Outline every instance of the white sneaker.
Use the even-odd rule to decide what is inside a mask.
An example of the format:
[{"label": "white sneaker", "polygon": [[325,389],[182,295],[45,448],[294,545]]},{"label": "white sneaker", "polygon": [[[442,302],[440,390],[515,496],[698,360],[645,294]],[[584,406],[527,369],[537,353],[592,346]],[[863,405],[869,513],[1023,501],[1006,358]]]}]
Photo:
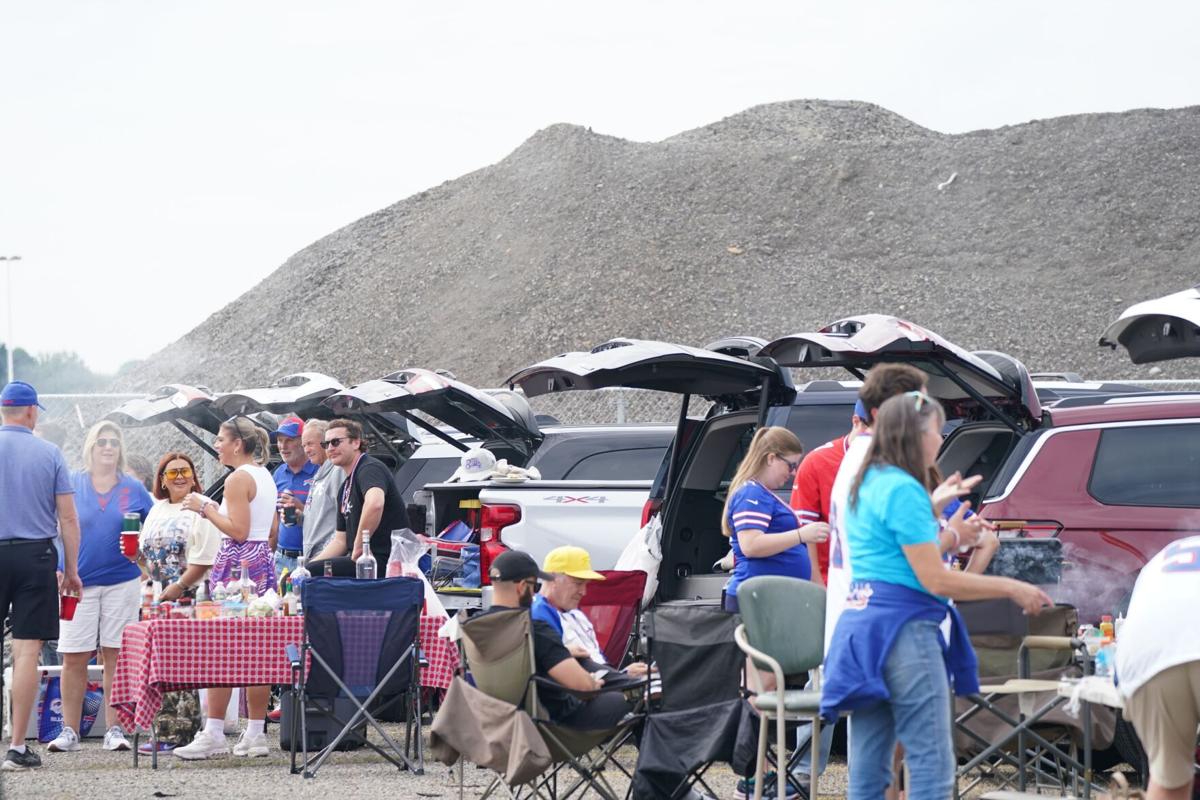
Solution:
[{"label": "white sneaker", "polygon": [[103,744],[103,749],[107,751],[127,751],[131,749],[130,743],[128,742],[120,725],[114,725],[109,727],[105,734]]},{"label": "white sneaker", "polygon": [[207,730],[201,730],[196,736],[191,743],[185,746],[175,748],[173,753],[176,757],[186,760],[201,760],[220,755],[228,754],[230,752],[223,735],[218,736],[210,734]]},{"label": "white sneaker", "polygon": [[64,726],[58,736],[48,744],[47,749],[50,752],[70,752],[79,751],[81,747],[78,735],[75,730],[68,726]]},{"label": "white sneaker", "polygon": [[233,755],[241,757],[267,757],[270,752],[270,744],[265,734],[251,734],[246,730],[233,748]]}]

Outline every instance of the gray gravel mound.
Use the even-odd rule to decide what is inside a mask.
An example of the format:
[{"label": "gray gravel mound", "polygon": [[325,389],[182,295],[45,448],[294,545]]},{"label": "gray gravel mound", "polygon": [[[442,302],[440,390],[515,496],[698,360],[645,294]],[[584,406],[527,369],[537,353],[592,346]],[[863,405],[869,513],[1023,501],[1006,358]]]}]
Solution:
[{"label": "gray gravel mound", "polygon": [[[1034,370],[1072,370],[1095,377],[1148,377],[1151,372],[1096,344],[1103,327],[1130,303],[1191,286],[1200,256],[1200,107],[1064,117],[956,136],[929,131],[875,105],[811,100],[765,105],[656,143],[632,142],[566,124],[541,130],[503,161],[403,200],[328,235],[291,257],[261,283],[122,379],[123,388],[149,389],[165,381],[199,381],[220,389],[269,381],[287,372],[311,368],[357,382],[405,366],[446,367],[473,384],[493,384],[524,364],[621,335],[699,343],[730,333],[780,334],[815,328],[847,314],[889,312],[917,321],[970,348],[1008,350]],[[1161,377],[1194,375],[1187,361],[1164,365]],[[302,298],[304,307],[281,306],[280,298]]]}]

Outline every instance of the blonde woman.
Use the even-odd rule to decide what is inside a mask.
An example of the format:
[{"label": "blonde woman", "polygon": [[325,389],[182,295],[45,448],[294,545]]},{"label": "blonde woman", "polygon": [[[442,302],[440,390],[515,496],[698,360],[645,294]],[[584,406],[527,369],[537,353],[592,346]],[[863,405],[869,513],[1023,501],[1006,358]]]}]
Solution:
[{"label": "blonde woman", "polygon": [[[102,421],[88,430],[83,447],[84,469],[71,475],[81,532],[78,566],[83,589],[73,620],[61,622],[57,651],[63,656],[62,687],[63,730],[46,748],[51,752],[70,752],[80,750],[79,729],[87,677],[87,666],[98,646],[103,650],[105,718],[112,723],[118,718],[108,703],[124,627],[138,619],[141,573],[135,557],[124,556],[119,540],[125,513],[134,513],[144,520],[154,502],[139,480],[126,473],[125,448],[121,429],[112,422]],[[120,726],[111,724],[104,737],[104,750],[129,750],[129,744]]]},{"label": "blonde woman", "polygon": [[[277,490],[270,472],[258,462],[268,453],[269,441],[266,431],[241,415],[230,418],[220,426],[215,444],[220,462],[233,470],[224,482],[223,499],[220,504],[200,493],[192,492],[182,499],[182,508],[199,514],[222,533],[221,543],[213,564],[210,579],[214,582],[227,582],[243,562],[247,562],[249,575],[259,596],[275,584],[273,545],[279,519],[276,512]],[[200,760],[228,753],[223,726],[231,691],[229,687],[209,688],[204,727],[188,745],[174,749],[174,755],[185,760]],[[257,686],[246,689],[249,717],[246,730],[233,749],[234,756],[265,757],[270,753],[264,731],[270,686]]]},{"label": "blonde woman", "polygon": [[781,427],[765,427],[757,431],[730,484],[722,521],[722,531],[730,538],[735,559],[733,574],[725,588],[724,607],[732,613],[737,613],[737,589],[742,582],[758,575],[781,575],[810,580],[812,571],[806,544],[827,541],[830,527],[825,522],[800,525],[796,512],[776,496],[775,491],[789,486],[802,459],[803,447],[793,432]]}]

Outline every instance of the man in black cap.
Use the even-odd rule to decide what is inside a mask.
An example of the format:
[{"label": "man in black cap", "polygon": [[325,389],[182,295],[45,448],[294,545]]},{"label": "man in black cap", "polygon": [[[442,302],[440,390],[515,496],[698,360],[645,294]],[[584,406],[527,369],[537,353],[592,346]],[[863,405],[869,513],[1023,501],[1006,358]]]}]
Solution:
[{"label": "man in black cap", "polygon": [[36,696],[38,655],[44,641],[59,637],[59,588],[56,573],[58,554],[53,543],[61,530],[64,566],[60,589],[77,597],[82,589],[77,569],[80,529],[68,469],[58,448],[34,436],[40,405],[35,388],[25,382],[11,381],[0,393],[0,510],[0,629],[11,620],[13,660],[11,734],[10,746],[0,768],[6,772],[41,767],[40,756],[25,745],[25,734]]},{"label": "man in black cap", "polygon": [[[568,692],[544,686],[539,689],[539,700],[552,721],[565,726],[588,730],[602,730],[615,726],[631,708],[621,691],[605,692],[585,701]],[[493,588],[493,604],[490,611],[530,608],[539,582],[553,580],[554,576],[541,571],[532,557],[526,553],[510,550],[499,555],[490,566],[489,575]],[[536,673],[557,683],[574,692],[592,692],[601,689],[603,682],[585,669],[569,652],[563,644],[561,635],[544,621],[532,618],[532,628]]]}]

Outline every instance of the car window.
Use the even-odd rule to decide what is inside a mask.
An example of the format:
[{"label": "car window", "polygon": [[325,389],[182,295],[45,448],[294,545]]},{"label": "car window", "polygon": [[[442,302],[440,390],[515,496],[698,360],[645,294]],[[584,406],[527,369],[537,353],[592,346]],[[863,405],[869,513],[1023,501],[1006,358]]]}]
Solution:
[{"label": "car window", "polygon": [[1088,490],[1097,501],[1111,505],[1181,507],[1200,508],[1200,424],[1182,424],[1113,428],[1104,430],[1100,437]]},{"label": "car window", "polygon": [[618,450],[596,453],[581,459],[566,472],[562,479],[603,481],[608,480],[650,480],[654,478],[663,460],[666,449],[656,447]]},{"label": "car window", "polygon": [[804,452],[808,453],[839,436],[846,434],[851,429],[851,419],[853,412],[853,404],[824,404],[798,405],[791,408],[786,425],[800,440],[804,447]]},{"label": "car window", "polygon": [[420,489],[427,484],[442,482],[451,476],[459,465],[460,459],[456,457],[444,457],[440,458],[410,458],[396,474],[395,480],[405,504],[412,503],[412,493]]}]

